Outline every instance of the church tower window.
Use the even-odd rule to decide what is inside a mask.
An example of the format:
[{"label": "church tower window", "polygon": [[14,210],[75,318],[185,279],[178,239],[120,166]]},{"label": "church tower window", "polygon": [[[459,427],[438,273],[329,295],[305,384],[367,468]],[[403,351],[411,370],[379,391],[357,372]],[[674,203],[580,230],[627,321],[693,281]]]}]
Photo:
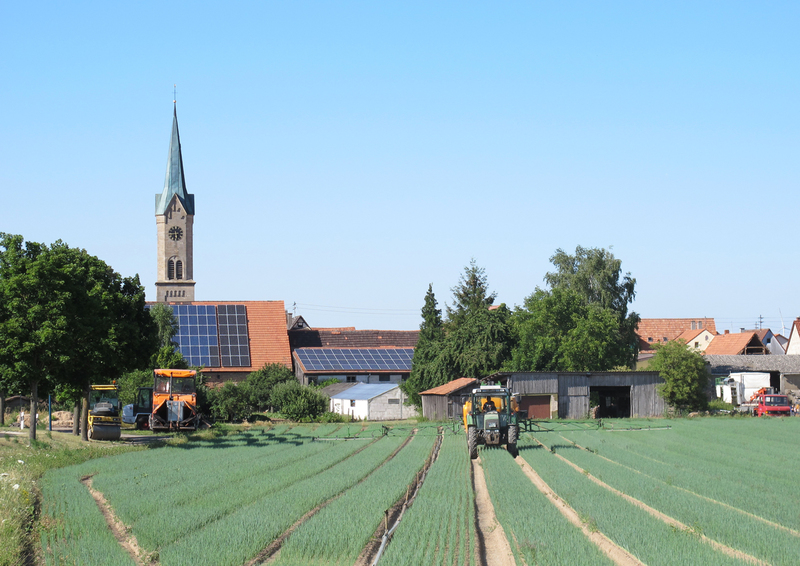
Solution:
[{"label": "church tower window", "polygon": [[175,264],[174,262],[171,258],[168,262],[168,273],[167,278],[170,280],[174,279],[175,273]]},{"label": "church tower window", "polygon": [[176,265],[176,278],[179,280],[183,279],[183,265],[181,260],[177,260]]}]

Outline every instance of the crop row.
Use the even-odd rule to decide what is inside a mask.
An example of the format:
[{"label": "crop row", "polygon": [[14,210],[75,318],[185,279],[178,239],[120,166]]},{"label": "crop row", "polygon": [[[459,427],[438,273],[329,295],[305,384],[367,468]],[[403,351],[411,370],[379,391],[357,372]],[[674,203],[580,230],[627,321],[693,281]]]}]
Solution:
[{"label": "crop row", "polygon": [[134,561],[121,547],[108,527],[101,512],[86,486],[76,480],[74,474],[70,473],[69,468],[49,472],[43,479],[41,485],[43,499],[41,541],[42,553],[46,566],[135,566]]},{"label": "crop row", "polygon": [[481,461],[484,468],[487,486],[497,518],[504,530],[518,563],[534,564],[544,566],[570,566],[576,564],[608,565],[613,564],[584,534],[581,529],[572,524],[531,481],[505,450],[488,449],[481,451]]},{"label": "crop row", "polygon": [[587,476],[559,459],[548,450],[528,442],[526,433],[519,453],[553,490],[576,511],[590,528],[599,530],[614,542],[650,566],[682,564],[728,565],[746,563],[714,549],[711,545],[704,543],[695,531],[676,528],[655,517],[640,507],[591,481]]},{"label": "crop row", "polygon": [[275,566],[308,565],[317,564],[334,565],[354,563],[381,523],[385,512],[406,494],[408,487],[431,453],[435,438],[431,436],[416,436],[390,460],[378,468],[361,482],[346,491],[303,524],[291,535],[283,546]]},{"label": "crop row", "polygon": [[663,481],[608,460],[587,451],[573,448],[558,450],[561,455],[606,483],[675,519],[714,540],[747,553],[776,565],[797,563],[797,551],[800,547],[800,537],[759,520],[748,514],[733,512],[697,495],[678,488]]},{"label": "crop row", "polygon": [[[616,433],[564,433],[565,437],[601,455],[672,485],[677,486],[776,522],[793,529],[800,530],[800,518],[793,500],[784,496],[796,489],[788,470],[800,468],[800,463],[792,463],[797,456],[784,436],[781,450],[775,449],[772,442],[759,443],[757,438],[748,434],[738,441],[730,440],[733,444],[747,446],[749,457],[740,456],[732,460],[725,440],[716,436],[717,429],[684,429],[682,422],[676,430],[654,432]],[[749,422],[760,428],[763,424],[755,419],[713,419],[714,425],[725,424],[733,426]],[[765,476],[763,468],[775,470]],[[702,445],[702,450],[698,452],[695,443]]]},{"label": "crop row", "polygon": [[439,566],[456,564],[474,566],[476,562],[475,548],[476,544],[474,505],[474,494],[471,483],[468,464],[469,458],[464,437],[446,433],[439,451],[437,459],[430,469],[416,499],[405,515],[400,525],[395,532],[380,561],[380,566],[416,566],[420,565]]},{"label": "crop row", "polygon": [[[213,448],[195,448],[188,450],[179,447],[154,450],[157,457],[149,455],[144,478],[133,470],[133,476],[122,462],[105,461],[95,479],[95,487],[104,494],[123,522],[131,527],[139,542],[148,549],[157,550],[259,498],[319,473],[344,459],[371,440],[363,440],[337,444],[307,441],[301,444],[269,444],[252,447],[248,450],[225,449],[223,459],[221,450]],[[189,468],[181,460],[186,453],[196,451],[205,457],[195,465]],[[150,476],[157,478],[156,486],[149,483]]]},{"label": "crop row", "polygon": [[[190,566],[198,564],[215,564],[221,566],[237,566],[254,557],[278,536],[309,511],[352,486],[386,460],[406,440],[401,437],[383,437],[371,443],[364,449],[313,475],[303,473],[305,462],[285,470],[286,474],[304,474],[304,479],[291,483],[260,497],[253,497],[250,502],[232,512],[208,524],[160,550],[160,561],[163,566]],[[349,450],[351,445],[362,446],[364,441],[354,441],[342,442],[335,446],[334,451]],[[192,521],[192,509],[190,513],[182,519]],[[267,483],[276,476],[270,474],[265,479]]]}]

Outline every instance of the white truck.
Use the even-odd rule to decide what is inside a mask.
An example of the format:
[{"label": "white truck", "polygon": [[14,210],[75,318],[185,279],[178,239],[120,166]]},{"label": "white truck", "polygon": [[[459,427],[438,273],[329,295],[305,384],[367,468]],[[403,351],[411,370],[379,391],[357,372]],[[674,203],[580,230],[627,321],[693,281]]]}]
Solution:
[{"label": "white truck", "polygon": [[751,397],[761,390],[770,388],[770,374],[761,372],[738,372],[736,373],[730,373],[728,377],[722,379],[720,385],[717,386],[717,394],[719,398],[726,402],[734,405],[738,410],[748,412],[752,409],[750,402]]}]

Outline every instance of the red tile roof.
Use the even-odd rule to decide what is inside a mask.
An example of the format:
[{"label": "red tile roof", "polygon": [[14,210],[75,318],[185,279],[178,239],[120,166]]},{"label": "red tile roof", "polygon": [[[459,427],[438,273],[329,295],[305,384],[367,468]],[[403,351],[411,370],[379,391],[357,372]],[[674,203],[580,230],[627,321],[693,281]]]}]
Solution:
[{"label": "red tile roof", "polygon": [[763,354],[765,350],[755,331],[750,332],[718,335],[716,335],[703,353],[705,355],[742,355],[752,348],[762,350],[759,352]]},{"label": "red tile roof", "polygon": [[717,333],[714,318],[670,318],[668,319],[641,319],[637,328],[637,333],[640,339],[639,346],[641,350],[650,350],[652,344],[667,341],[674,340],[686,330],[692,330],[692,323],[694,323],[696,328],[701,325],[703,326],[697,330],[705,329],[715,336]]},{"label": "red tile roof", "polygon": [[683,340],[688,344],[706,329],[696,329],[694,330],[687,330],[683,332],[674,339],[676,340]]},{"label": "red tile roof", "polygon": [[446,384],[421,392],[420,395],[446,395],[452,392],[477,382],[477,379],[463,377],[454,380]]}]

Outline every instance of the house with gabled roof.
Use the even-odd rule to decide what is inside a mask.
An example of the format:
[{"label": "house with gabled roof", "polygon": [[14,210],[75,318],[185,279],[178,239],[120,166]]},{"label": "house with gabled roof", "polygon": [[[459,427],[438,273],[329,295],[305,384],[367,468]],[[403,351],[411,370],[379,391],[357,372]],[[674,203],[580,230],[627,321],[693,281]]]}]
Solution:
[{"label": "house with gabled roof", "polygon": [[793,355],[800,354],[800,317],[793,321],[793,322],[788,341],[786,345],[786,355]]},{"label": "house with gabled roof", "polygon": [[416,408],[405,404],[407,399],[405,395],[397,384],[373,384],[359,383],[341,392],[330,396],[330,411],[336,413],[349,416],[354,419],[375,421],[388,420],[400,420],[418,416]]},{"label": "house with gabled roof", "polygon": [[727,330],[724,334],[715,336],[703,353],[706,355],[763,355],[767,354],[766,348],[759,338],[757,333],[754,331],[738,333],[729,333]]},{"label": "house with gabled roof", "polygon": [[652,350],[654,344],[674,340],[687,331],[698,330],[706,330],[713,336],[717,334],[714,318],[660,318],[640,319],[636,332],[639,338],[639,351],[645,351]]},{"label": "house with gabled roof", "polygon": [[687,347],[696,351],[703,352],[713,340],[714,336],[708,329],[702,328],[704,329],[686,330],[679,335],[675,340],[682,340],[686,343]]}]

